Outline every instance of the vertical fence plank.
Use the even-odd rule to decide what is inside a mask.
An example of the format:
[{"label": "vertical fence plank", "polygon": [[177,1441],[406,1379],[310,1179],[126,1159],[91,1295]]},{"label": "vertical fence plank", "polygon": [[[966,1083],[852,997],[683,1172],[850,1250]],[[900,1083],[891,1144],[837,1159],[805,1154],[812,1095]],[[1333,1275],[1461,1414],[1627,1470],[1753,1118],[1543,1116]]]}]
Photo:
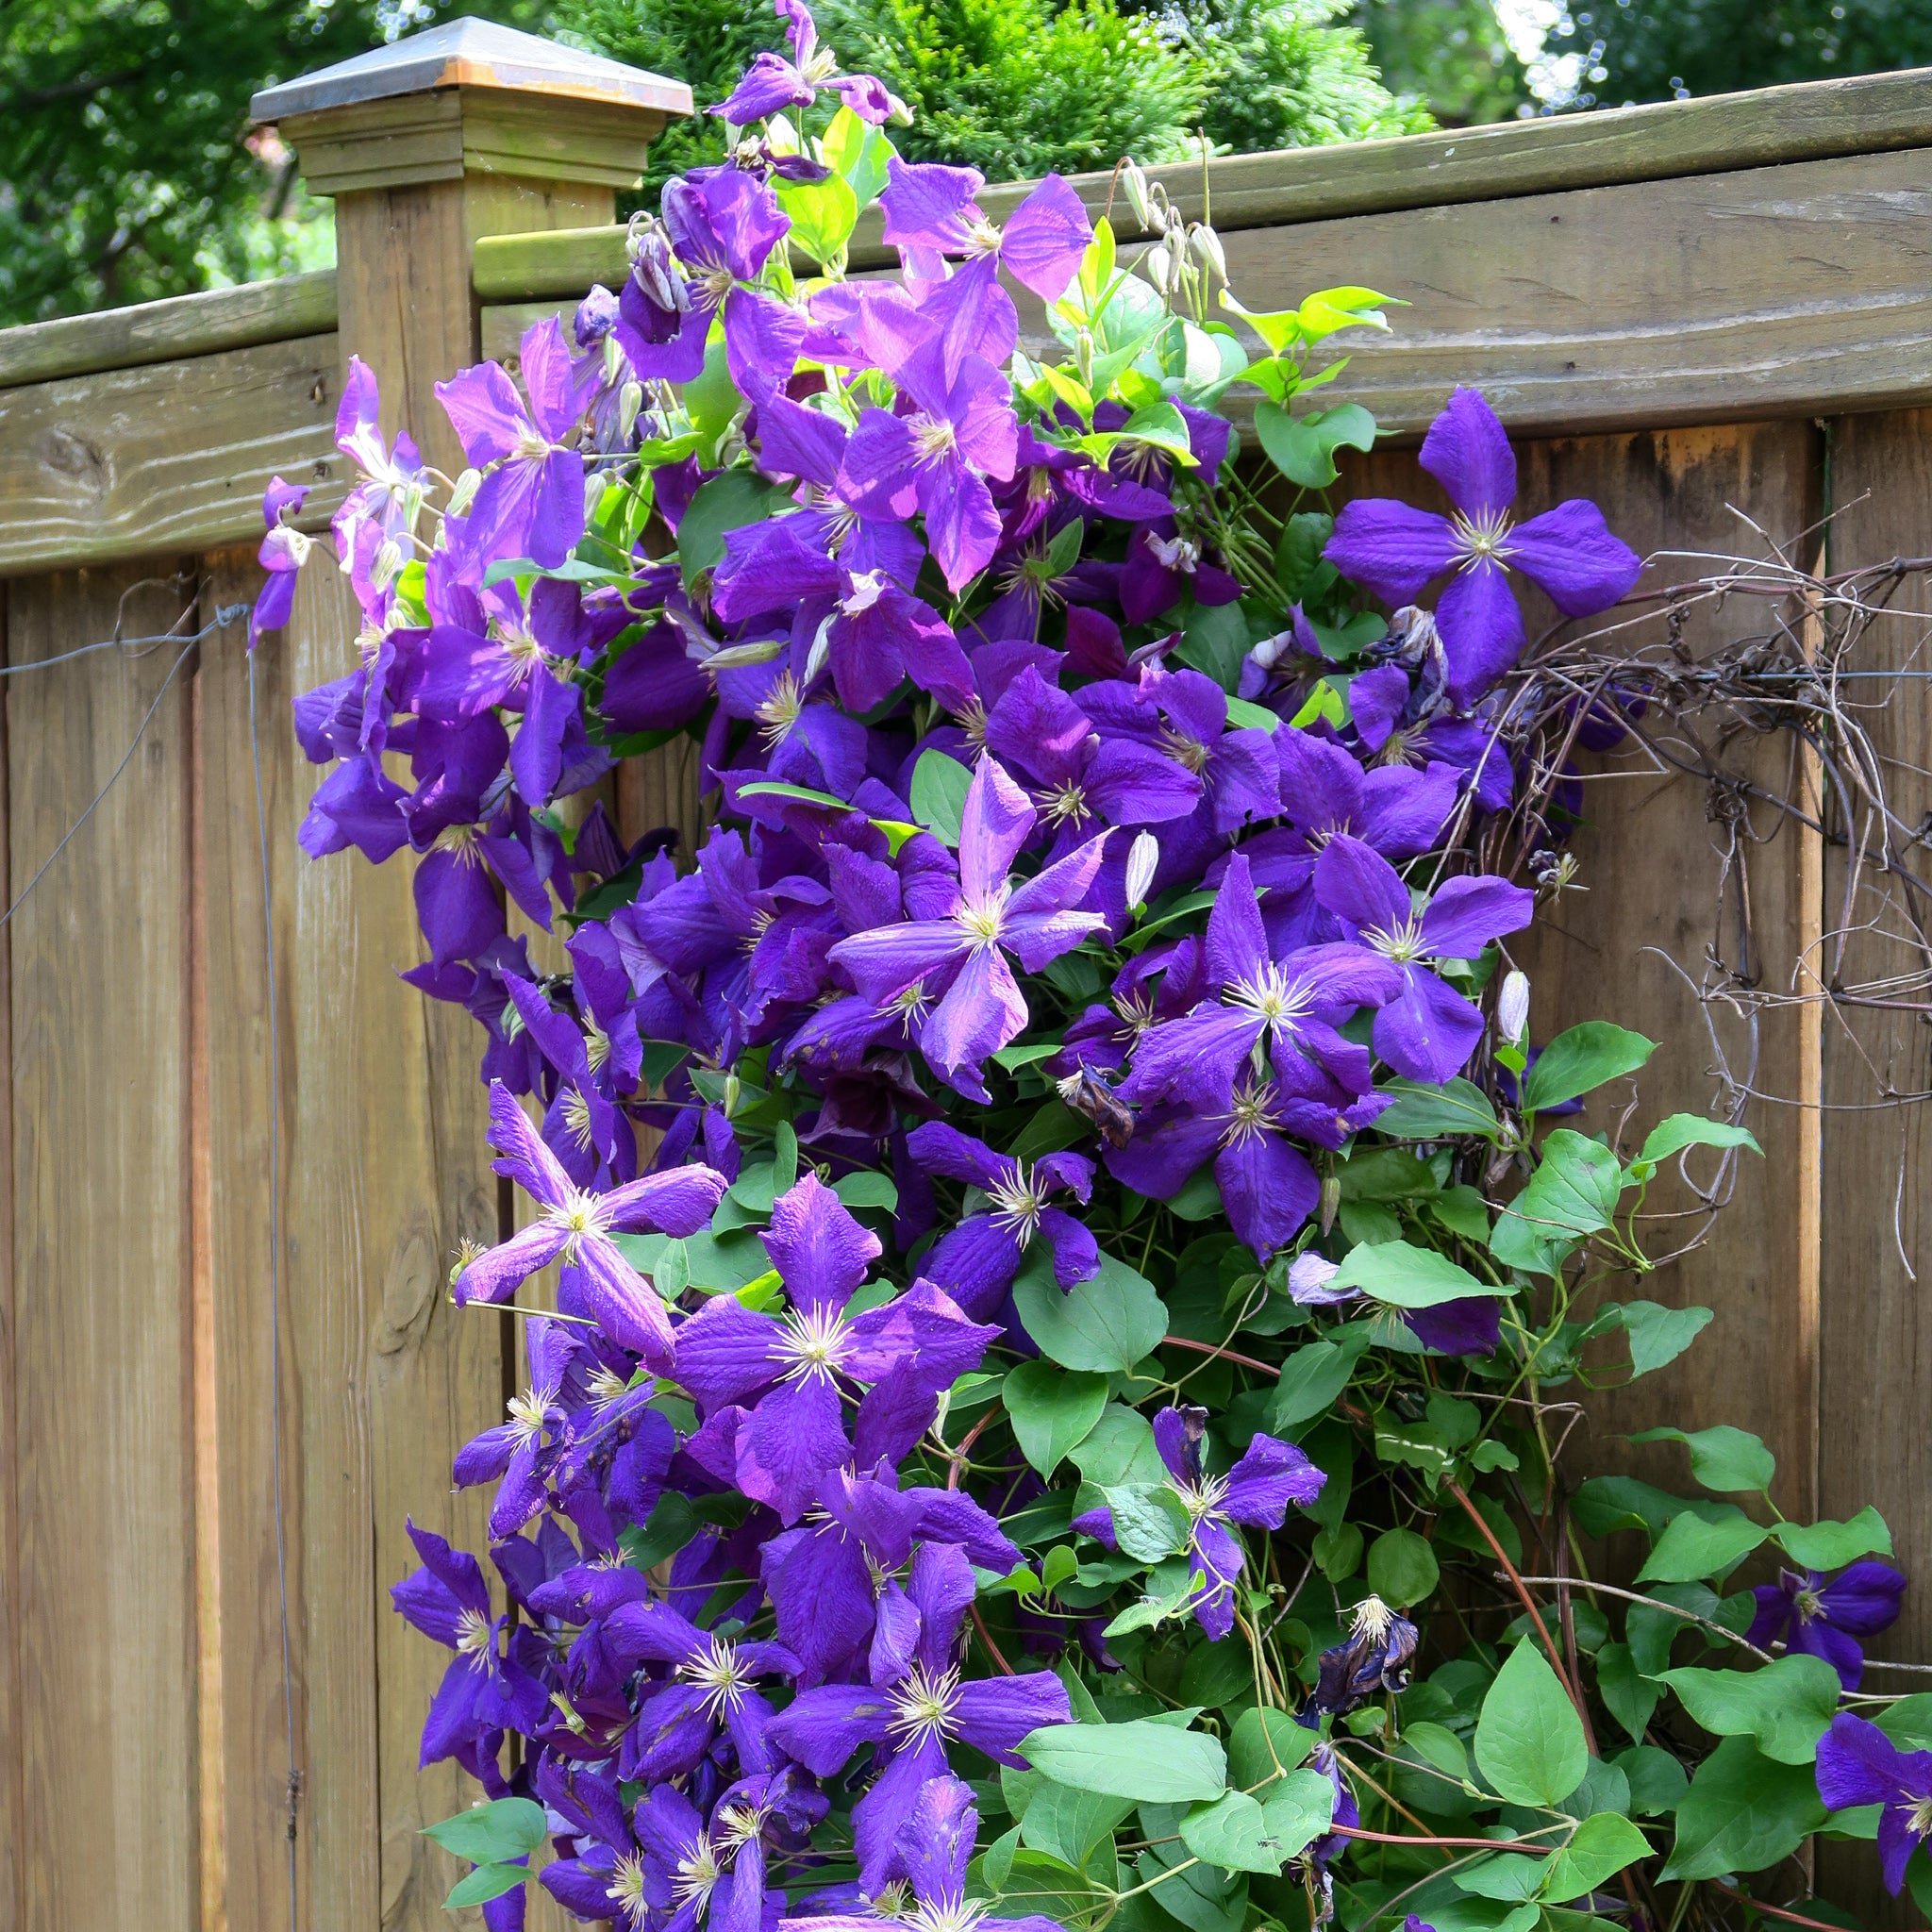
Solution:
[{"label": "vertical fence plank", "polygon": [[[184,1932],[196,1922],[195,1641],[192,1439],[187,951],[191,724],[185,665],[122,776],[11,922],[18,1354],[32,1369],[18,1381],[20,1600],[23,1622],[25,1924],[36,1932],[96,1922]],[[108,780],[179,655],[172,643],[139,658],[102,653],[8,682],[11,877],[26,882]],[[128,589],[154,570],[134,566],[24,580],[9,592],[9,658],[18,665],[109,636]],[[129,632],[163,630],[183,612],[183,596],[167,587],[126,599]]]},{"label": "vertical fence plank", "polygon": [[[235,624],[204,642],[196,681],[197,1009],[205,1014],[197,1073],[206,1095],[198,1122],[197,1270],[211,1317],[208,1361],[203,1373],[212,1411],[203,1433],[213,1458],[214,1533],[203,1537],[214,1555],[221,1721],[205,1725],[221,1753],[218,1790],[225,1923],[232,1928],[285,1926],[288,1919],[288,1772],[308,1765],[302,1502],[296,1457],[300,1407],[286,1254],[272,1248],[272,1188],[278,1188],[286,1215],[295,1058],[291,989],[295,813],[288,656],[277,640],[255,658],[270,897],[276,923],[275,1003],[280,1064],[279,1173],[269,1166],[276,1108],[271,1082],[270,999],[244,627]],[[205,560],[203,622],[257,595],[261,572],[245,551]],[[297,1830],[300,1921],[310,1924],[307,1834]],[[287,1571],[291,1685],[285,1697],[279,1541]],[[272,1292],[283,1303],[279,1355],[275,1347]],[[282,1409],[279,1496],[275,1407],[278,1391]],[[293,1750],[284,1706],[293,1702]],[[215,1932],[211,1900],[202,1932]]]},{"label": "vertical fence plank", "polygon": [[[6,1407],[0,1424],[0,1830],[8,1840],[0,1849],[0,1932],[20,1932],[24,1924],[23,1717],[20,1648],[22,1637],[17,1504],[22,1459],[28,1446],[20,1427],[17,1374],[11,1081],[10,929],[0,930],[0,1064],[8,1088],[0,1097],[0,1401]],[[0,908],[10,901],[8,853],[5,824],[7,798],[6,706],[0,701]],[[8,587],[0,584],[0,665],[7,661]]]},{"label": "vertical fence plank", "polygon": [[[1932,1450],[1923,1422],[1932,1377],[1932,1129],[1925,1103],[1874,1108],[1882,1091],[1923,1092],[1932,1086],[1932,1029],[1924,1011],[1881,1012],[1837,1005],[1824,1015],[1824,1151],[1821,1407],[1830,1446],[1822,1467],[1822,1509],[1839,1519],[1874,1503],[1890,1524],[1900,1566],[1911,1580],[1898,1625],[1866,1644],[1874,1657],[1932,1664]],[[1831,525],[1830,558],[1834,571],[1932,553],[1932,410],[1840,419],[1832,430],[1832,502],[1844,507]],[[1889,701],[1860,705],[1857,715],[1881,759],[1895,815],[1908,829],[1925,826],[1932,802],[1932,701],[1924,680],[1906,679]],[[1877,1926],[1919,1924],[1916,1912],[1884,1893],[1867,1847],[1822,1846],[1822,1886]],[[1932,621],[1904,615],[1875,625],[1857,659],[1860,670],[1932,669],[1925,646]],[[1924,971],[1894,916],[1881,932],[1860,932],[1846,948],[1846,982]],[[1824,920],[1837,928],[1845,884],[1845,849],[1832,847],[1824,883]],[[1901,613],[1932,610],[1932,578],[1907,575],[1890,601]],[[1874,1670],[1864,1689],[1896,1692],[1914,1690],[1924,1679]],[[1906,864],[1926,876],[1924,840],[1895,834]],[[1819,967],[1827,983],[1836,975],[1828,942]],[[1923,923],[1932,911],[1921,895],[1912,909]]]},{"label": "vertical fence plank", "polygon": [[[448,1656],[392,1614],[386,1591],[416,1565],[405,1517],[475,1549],[487,1543],[483,1495],[452,1496],[448,1470],[457,1446],[502,1414],[500,1324],[491,1314],[457,1312],[445,1297],[448,1262],[460,1236],[493,1241],[497,1228],[473,1021],[430,1002],[394,975],[421,957],[406,856],[375,870],[352,853],[314,863],[291,856],[292,924],[287,968],[293,1040],[288,1200],[288,1296],[300,1368],[301,1573],[308,1707],[308,1858],[317,1927],[446,1925],[440,1902],[461,1868],[419,1835],[421,1826],[468,1802],[462,1776],[449,1764],[416,1776],[419,1730]],[[325,567],[305,571],[286,640],[288,689],[300,691],[351,666],[359,615],[344,579]],[[304,808],[320,774],[295,766],[291,814]]]}]

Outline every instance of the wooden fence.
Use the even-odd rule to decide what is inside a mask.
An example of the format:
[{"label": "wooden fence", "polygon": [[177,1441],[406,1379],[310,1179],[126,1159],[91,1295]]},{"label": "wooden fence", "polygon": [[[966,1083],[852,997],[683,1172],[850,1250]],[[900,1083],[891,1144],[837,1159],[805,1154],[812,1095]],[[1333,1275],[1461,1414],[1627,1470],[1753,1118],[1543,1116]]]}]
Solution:
[{"label": "wooden fence", "polygon": [[[625,266],[611,197],[682,91],[539,47],[513,60],[474,42],[439,65],[408,42],[348,84],[275,105],[313,188],[337,195],[338,271],[0,334],[0,541],[5,654],[0,892],[39,882],[0,931],[8,1104],[0,1108],[0,1928],[268,1932],[290,1920],[324,1930],[434,1926],[456,1866],[417,1833],[461,1800],[449,1767],[416,1774],[417,1730],[444,1657],[389,1613],[385,1590],[411,1566],[404,1518],[479,1541],[482,1503],[449,1491],[452,1450],[501,1413],[515,1360],[505,1318],[448,1307],[444,1274],[459,1237],[496,1238],[506,1208],[487,1163],[474,1024],[395,980],[420,956],[406,863],[304,862],[293,836],[315,778],[290,738],[290,696],[353,663],[358,616],[343,581],[320,561],[304,575],[290,628],[249,667],[239,625],[179,643],[254,594],[258,494],[273,473],[310,483],[317,526],[346,486],[332,423],[348,355],[376,370],[387,413],[453,474],[458,458],[431,383]],[[1456,381],[1481,385],[1520,440],[1528,501],[1589,492],[1636,546],[1745,548],[1739,512],[1790,539],[1836,505],[1835,565],[1932,550],[1932,77],[1905,74],[1615,113],[1213,163],[1212,206],[1243,299],[1265,309],[1333,282],[1367,283],[1407,302],[1391,336],[1360,344],[1341,388],[1411,439]],[[1776,1448],[1783,1507],[1840,1517],[1875,1501],[1917,1580],[1889,1654],[1932,1662],[1932,1323],[1924,1108],[1821,1111],[1869,1098],[1872,1065],[1904,1091],[1927,1083],[1927,1029],[1903,1016],[1811,1008],[1766,1022],[1754,1123],[1766,1147],[1708,1248],[1649,1291],[1718,1309],[1706,1342],[1599,1423],[1740,1421]],[[1534,948],[1538,1027],[1604,1014],[1662,1038],[1645,1102],[1703,1109],[1711,1090],[1704,1015],[1653,948],[1695,964],[1713,921],[1708,801],[1696,785],[1635,778],[1598,791],[1578,896]],[[1748,855],[1753,911],[1773,971],[1819,933],[1839,881],[1824,841],[1766,824]],[[1874,722],[1910,824],[1932,803],[1932,705],[1907,696]],[[625,833],[695,817],[689,769],[661,755],[622,775]],[[1350,482],[1411,490],[1408,458],[1377,454]],[[28,669],[115,635],[170,640]],[[57,858],[51,855],[139,738],[128,767]],[[1174,171],[1169,192],[1198,207],[1198,173]]]}]

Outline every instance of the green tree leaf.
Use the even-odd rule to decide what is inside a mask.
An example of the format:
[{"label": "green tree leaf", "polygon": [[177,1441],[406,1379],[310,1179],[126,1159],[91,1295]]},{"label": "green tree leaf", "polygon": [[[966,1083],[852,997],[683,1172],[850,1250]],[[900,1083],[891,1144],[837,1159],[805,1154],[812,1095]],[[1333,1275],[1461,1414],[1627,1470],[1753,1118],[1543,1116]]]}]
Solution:
[{"label": "green tree leaf", "polygon": [[1022,1740],[1017,1752],[1032,1768],[1069,1788],[1147,1803],[1187,1803],[1217,1799],[1226,1785],[1226,1759],[1220,1741],[1208,1735],[1141,1719],[1108,1725],[1069,1724],[1041,1727]]},{"label": "green tree leaf", "polygon": [[1692,1145],[1724,1148],[1742,1146],[1761,1155],[1762,1151],[1755,1137],[1743,1127],[1690,1114],[1679,1113],[1669,1116],[1653,1128],[1644,1142],[1638,1158],[1655,1165]]},{"label": "green tree leaf", "polygon": [[1807,1567],[1821,1570],[1836,1569],[1871,1553],[1889,1557],[1894,1550],[1890,1531],[1881,1515],[1869,1505],[1847,1522],[1824,1521],[1810,1525],[1781,1524],[1774,1526],[1772,1534],[1793,1560]]},{"label": "green tree leaf", "polygon": [[1368,1549],[1367,1574],[1370,1590],[1387,1603],[1405,1607],[1422,1603],[1434,1593],[1440,1579],[1440,1568],[1430,1542],[1411,1530],[1391,1529],[1377,1537]]},{"label": "green tree leaf", "polygon": [[1638,1574],[1638,1582],[1691,1582],[1726,1574],[1735,1564],[1763,1542],[1770,1532],[1737,1509],[1731,1509],[1712,1522],[1687,1510],[1673,1517]]},{"label": "green tree leaf", "polygon": [[1729,1737],[1698,1768],[1676,1812],[1676,1842],[1660,1876],[1667,1880],[1698,1879],[1762,1870],[1790,1856],[1826,1817],[1818,1797],[1813,1772],[1807,1766],[1785,1765],[1764,1756],[1748,1738]]},{"label": "green tree leaf", "polygon": [[1168,1332],[1168,1315],[1151,1283],[1125,1263],[1104,1253],[1096,1276],[1063,1292],[1054,1279],[1052,1252],[1044,1241],[1036,1243],[1014,1286],[1015,1302],[1027,1333],[1046,1357],[1066,1368],[1105,1373],[1130,1371],[1158,1346]]},{"label": "green tree leaf", "polygon": [[1102,1488],[1101,1494],[1112,1517],[1115,1539],[1122,1552],[1145,1564],[1157,1563],[1186,1546],[1189,1525],[1184,1505],[1165,1484],[1158,1486],[1117,1486]]},{"label": "green tree leaf", "polygon": [[1492,1140],[1500,1137],[1501,1125],[1487,1096],[1472,1083],[1459,1077],[1439,1086],[1391,1077],[1377,1091],[1397,1096],[1374,1122],[1375,1131],[1402,1140],[1427,1140],[1470,1133]]},{"label": "green tree leaf", "polygon": [[532,1853],[543,1842],[547,1830],[543,1807],[526,1798],[509,1797],[480,1804],[424,1829],[424,1834],[455,1856],[475,1864],[506,1862]]},{"label": "green tree leaf", "polygon": [[1591,1021],[1567,1029],[1545,1047],[1525,1077],[1523,1090],[1524,1112],[1535,1113],[1589,1092],[1607,1082],[1641,1069],[1655,1050],[1655,1041],[1605,1022]]},{"label": "green tree leaf", "polygon": [[1296,1722],[1288,1712],[1253,1706],[1237,1719],[1228,1746],[1231,1783],[1241,1789],[1254,1791],[1299,1766],[1316,1743],[1315,1734]]},{"label": "green tree leaf", "polygon": [[1303,1345],[1288,1357],[1280,1374],[1267,1411],[1267,1428],[1277,1436],[1314,1417],[1325,1413],[1347,1385],[1367,1338],[1349,1337],[1344,1341],[1326,1340]]},{"label": "green tree leaf", "polygon": [[1664,1426],[1634,1434],[1628,1439],[1637,1444],[1666,1441],[1682,1442],[1689,1449],[1692,1474],[1706,1488],[1722,1492],[1757,1492],[1767,1490],[1775,1473],[1774,1457],[1758,1437],[1726,1424],[1693,1432]]},{"label": "green tree leaf", "polygon": [[1840,1686],[1836,1671],[1820,1657],[1795,1652],[1757,1668],[1724,1670],[1686,1667],[1661,1672],[1661,1679],[1672,1687],[1691,1717],[1706,1729],[1720,1736],[1750,1736],[1766,1757],[1783,1764],[1808,1764],[1814,1762],[1817,1743],[1838,1707]]},{"label": "green tree leaf", "polygon": [[1418,1248],[1405,1241],[1391,1241],[1352,1249],[1328,1285],[1334,1292],[1352,1288],[1390,1306],[1412,1309],[1433,1307],[1451,1301],[1483,1295],[1501,1296],[1514,1292],[1508,1285],[1488,1285],[1436,1250]]},{"label": "green tree leaf", "polygon": [[1051,1476],[1061,1461],[1091,1432],[1108,1404],[1108,1381],[1104,1375],[1084,1372],[1064,1373],[1047,1362],[1035,1360],[1022,1363],[1007,1374],[1002,1395],[1017,1440],[1029,1464],[1042,1475]]},{"label": "green tree leaf", "polygon": [[1121,1403],[1113,1403],[1104,1409],[1096,1424],[1070,1453],[1084,1480],[1100,1486],[1120,1485],[1159,1486],[1167,1479],[1148,1418]]},{"label": "green tree leaf", "polygon": [[1683,1353],[1713,1318],[1711,1308],[1694,1306],[1674,1308],[1642,1299],[1620,1305],[1619,1317],[1628,1341],[1633,1379],[1665,1366]]},{"label": "green tree leaf", "polygon": [[1255,1798],[1240,1790],[1228,1790],[1209,1804],[1193,1807],[1181,1822],[1180,1837],[1190,1852],[1208,1862],[1226,1869],[1279,1874],[1283,1855],[1266,1846],[1267,1834],[1262,1807]]},{"label": "green tree leaf", "polygon": [[[1256,405],[1255,431],[1270,459],[1290,480],[1308,489],[1325,490],[1338,479],[1334,452],[1342,446],[1366,451],[1373,446],[1376,431],[1373,415],[1359,405],[1349,404],[1294,418],[1274,402],[1263,400]],[[1359,318],[1352,316],[1330,326],[1347,326]]]},{"label": "green tree leaf", "polygon": [[1611,1811],[1601,1811],[1585,1818],[1570,1840],[1552,1858],[1540,1889],[1540,1897],[1558,1904],[1591,1892],[1633,1861],[1648,1856],[1652,1847],[1630,1820]]},{"label": "green tree leaf", "polygon": [[1590,1760],[1582,1725],[1574,1707],[1550,1666],[1531,1641],[1524,1641],[1511,1652],[1485,1696],[1474,1736],[1475,1763],[1491,1787],[1509,1803],[1554,1807],[1583,1780]]},{"label": "green tree leaf", "polygon": [[929,750],[922,754],[915,766],[910,783],[909,808],[915,821],[933,832],[949,848],[958,847],[965,800],[973,779],[972,770],[941,750]]},{"label": "green tree leaf", "polygon": [[1598,1690],[1607,1707],[1634,1740],[1640,1743],[1662,1693],[1656,1683],[1639,1673],[1630,1645],[1621,1642],[1602,1644],[1595,1657]]},{"label": "green tree leaf", "polygon": [[490,1862],[478,1865],[453,1888],[443,1902],[445,1909],[452,1910],[487,1902],[516,1890],[530,1876],[526,1864]]},{"label": "green tree leaf", "polygon": [[1611,1151],[1572,1130],[1558,1129],[1547,1136],[1536,1174],[1497,1222],[1490,1242],[1491,1253],[1506,1265],[1541,1274],[1554,1274],[1576,1241],[1610,1228],[1623,1180],[1621,1166]]}]

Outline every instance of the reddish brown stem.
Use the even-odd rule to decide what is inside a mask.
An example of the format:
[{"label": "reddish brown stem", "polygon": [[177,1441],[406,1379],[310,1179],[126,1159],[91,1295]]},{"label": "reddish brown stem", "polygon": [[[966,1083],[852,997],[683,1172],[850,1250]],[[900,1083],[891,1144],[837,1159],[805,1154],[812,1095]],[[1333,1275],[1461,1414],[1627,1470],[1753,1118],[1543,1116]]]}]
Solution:
[{"label": "reddish brown stem", "polygon": [[969,1450],[981,1433],[1000,1411],[1002,1406],[995,1401],[971,1428],[953,1452],[946,1486],[948,1490],[957,1490]]},{"label": "reddish brown stem", "polygon": [[970,1614],[976,1632],[992,1660],[1002,1674],[1008,1675],[1016,1674],[1011,1665],[1008,1662],[992,1639],[977,1605],[971,1607]]},{"label": "reddish brown stem", "polygon": [[1517,1841],[1457,1837],[1436,1837],[1414,1834],[1387,1834],[1360,1827],[1330,1824],[1328,1834],[1384,1844],[1448,1848],[1465,1848],[1491,1851],[1512,1851],[1540,1856],[1554,1848]]},{"label": "reddish brown stem", "polygon": [[1503,1548],[1488,1522],[1465,1491],[1452,1480],[1445,1480],[1444,1487],[1466,1512],[1501,1565],[1537,1631],[1555,1672],[1577,1711],[1591,1757],[1597,1756],[1592,1725],[1578,1687],[1572,1681],[1562,1653],[1551,1636],[1538,1607],[1511,1559]]},{"label": "reddish brown stem", "polygon": [[1163,1339],[1163,1345],[1176,1347],[1223,1359],[1279,1378],[1281,1368],[1229,1350],[1223,1346],[1170,1335]]},{"label": "reddish brown stem", "polygon": [[1817,1928],[1817,1932],[1842,1932],[1842,1928],[1790,1910],[1764,1903],[1718,1881],[1710,1880],[1713,1889],[1766,1916],[1797,1925]]}]

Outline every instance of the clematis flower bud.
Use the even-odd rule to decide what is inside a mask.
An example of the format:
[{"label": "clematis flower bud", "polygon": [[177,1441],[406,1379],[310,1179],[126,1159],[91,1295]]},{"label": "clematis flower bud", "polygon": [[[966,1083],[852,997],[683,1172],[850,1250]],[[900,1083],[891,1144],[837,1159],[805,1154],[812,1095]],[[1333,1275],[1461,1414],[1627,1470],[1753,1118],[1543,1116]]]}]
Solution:
[{"label": "clematis flower bud", "polygon": [[643,387],[634,379],[625,380],[620,392],[619,403],[619,424],[621,439],[625,442],[629,441],[641,409],[643,399]]},{"label": "clematis flower bud", "polygon": [[586,473],[584,484],[584,513],[587,524],[595,515],[610,480],[601,469]]},{"label": "clematis flower bud", "polygon": [[726,1074],[723,1082],[721,1101],[724,1113],[728,1121],[735,1112],[741,1093],[741,1085],[739,1075],[734,1072]]},{"label": "clematis flower bud", "polygon": [[1339,1271],[1339,1265],[1312,1250],[1296,1257],[1290,1266],[1288,1277],[1291,1299],[1300,1306],[1328,1306],[1353,1292],[1347,1290],[1340,1297],[1329,1291],[1327,1285]]},{"label": "clematis flower bud", "polygon": [[1146,175],[1137,163],[1129,159],[1123,164],[1122,182],[1129,203],[1143,232],[1152,231],[1158,225],[1150,195]]},{"label": "clematis flower bud", "polygon": [[1224,284],[1228,281],[1225,255],[1218,236],[1213,229],[1203,223],[1192,227],[1191,238],[1194,250],[1205,265],[1211,269]]},{"label": "clematis flower bud", "polygon": [[401,545],[393,539],[386,539],[377,549],[371,565],[369,579],[372,588],[378,591],[388,587],[403,565],[404,555]]},{"label": "clematis flower bud", "polygon": [[1499,1034],[1507,1043],[1520,1046],[1526,1037],[1529,1015],[1530,985],[1527,975],[1519,970],[1512,970],[1507,976],[1499,993],[1496,1017]]},{"label": "clematis flower bud", "polygon": [[1141,267],[1156,289],[1165,292],[1168,288],[1171,269],[1169,254],[1164,242],[1157,242],[1149,247],[1141,259]]},{"label": "clematis flower bud", "polygon": [[457,477],[445,513],[459,516],[468,512],[482,480],[481,472],[475,468],[467,468]]},{"label": "clematis flower bud", "polygon": [[1151,831],[1143,830],[1137,835],[1130,849],[1125,874],[1125,896],[1129,908],[1138,908],[1145,903],[1160,857],[1159,843]]}]

